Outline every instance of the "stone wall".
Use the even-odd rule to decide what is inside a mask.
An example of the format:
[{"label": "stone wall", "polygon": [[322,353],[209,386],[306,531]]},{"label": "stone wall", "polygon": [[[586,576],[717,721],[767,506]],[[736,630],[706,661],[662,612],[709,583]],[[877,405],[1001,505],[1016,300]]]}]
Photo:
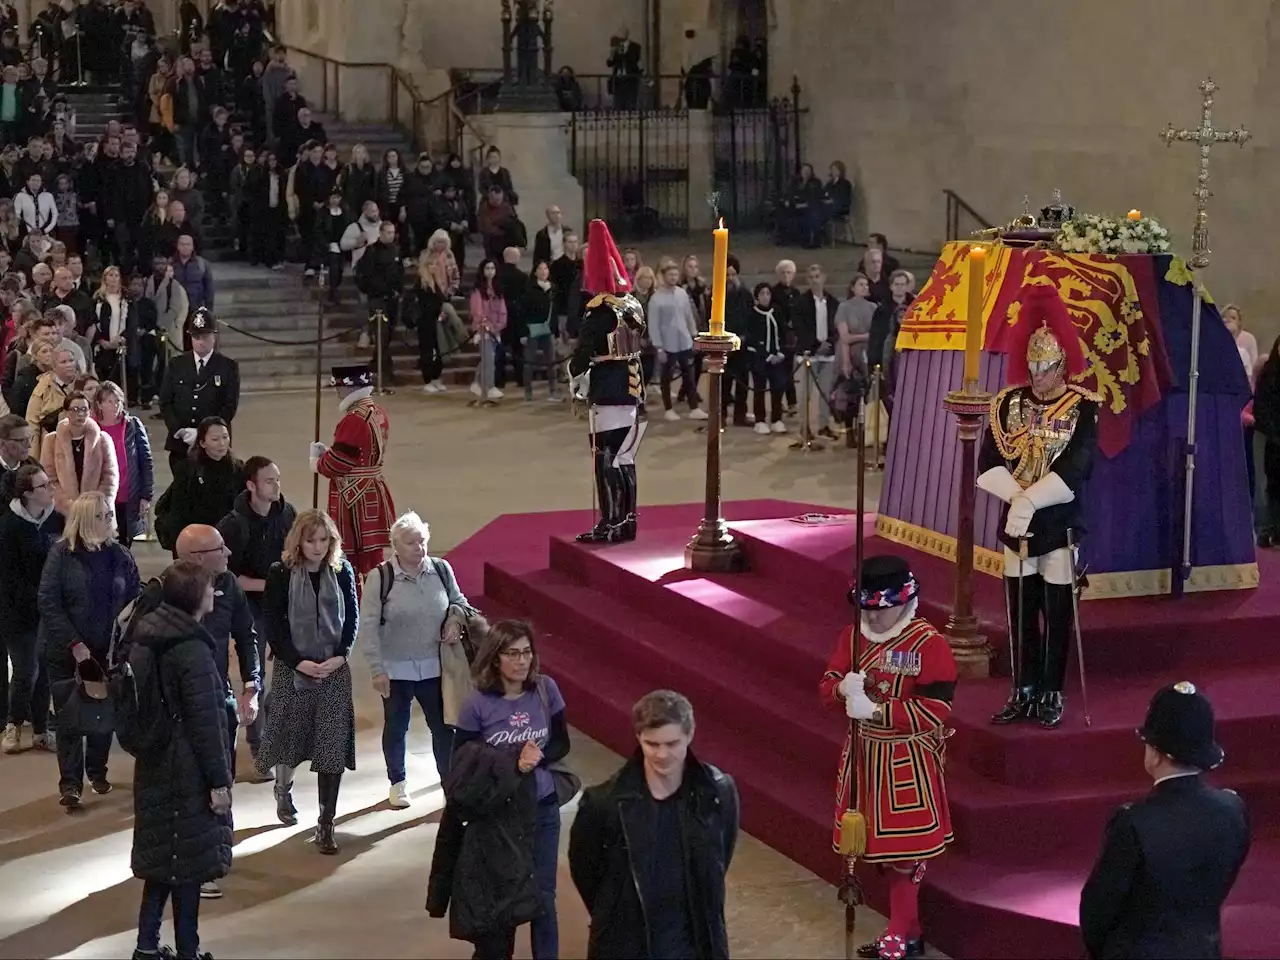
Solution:
[{"label": "stone wall", "polygon": [[847,17],[815,2],[778,4],[770,81],[780,89],[797,72],[811,110],[807,154],[820,169],[840,157],[856,172],[861,230],[883,230],[896,245],[936,249],[944,238],[944,188],[952,188],[989,219],[1000,223],[1020,212],[1024,193],[1038,208],[1059,188],[1067,201],[1086,211],[1121,212],[1137,207],[1168,225],[1184,253],[1190,244],[1197,155],[1191,144],[1164,147],[1157,137],[1166,124],[1197,127],[1200,114],[1199,82],[1209,75],[1220,85],[1213,122],[1223,128],[1246,125],[1255,137],[1243,150],[1227,144],[1213,149],[1210,221],[1214,261],[1206,280],[1218,301],[1239,300],[1264,349],[1280,330],[1280,312],[1269,309],[1280,290],[1273,249],[1280,193],[1280,168],[1276,161],[1279,0],[1239,0],[1209,5],[1197,0],[1080,0],[1067,4],[1038,0],[974,0],[945,4],[930,0],[850,0]]}]

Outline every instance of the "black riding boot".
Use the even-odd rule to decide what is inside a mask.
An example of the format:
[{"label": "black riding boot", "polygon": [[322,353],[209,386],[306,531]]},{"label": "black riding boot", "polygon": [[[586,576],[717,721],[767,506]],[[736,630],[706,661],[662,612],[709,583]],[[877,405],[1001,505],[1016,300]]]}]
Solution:
[{"label": "black riding boot", "polygon": [[1068,650],[1074,632],[1074,610],[1072,600],[1072,586],[1046,583],[1044,587],[1045,597],[1045,652],[1040,683],[1039,720],[1043,726],[1050,729],[1059,725],[1063,719],[1064,707],[1063,689],[1067,667]]},{"label": "black riding boot", "polygon": [[595,481],[600,518],[593,529],[576,537],[579,542],[596,543],[611,542],[614,528],[621,522],[622,518],[618,513],[621,497],[619,470],[610,466],[613,453],[602,449],[597,449],[594,456]]},{"label": "black riding boot", "polygon": [[342,774],[319,773],[317,776],[319,800],[319,814],[314,841],[319,853],[327,855],[338,854],[339,848],[334,837],[334,821]]},{"label": "black riding boot", "polygon": [[[1003,709],[992,716],[991,723],[1001,725],[1036,716],[1037,710],[1043,659],[1040,617],[1044,601],[1044,581],[1039,574],[1026,574],[1022,578],[1005,576],[1009,623],[1008,628],[1017,640],[1017,662],[1010,665],[1014,671],[1014,689]],[[1020,602],[1025,603],[1022,619],[1022,637],[1016,637]]]},{"label": "black riding boot", "polygon": [[637,483],[636,466],[632,464],[626,464],[620,467],[623,495],[621,541],[634,541],[637,534],[637,517],[638,513],[637,500]]}]

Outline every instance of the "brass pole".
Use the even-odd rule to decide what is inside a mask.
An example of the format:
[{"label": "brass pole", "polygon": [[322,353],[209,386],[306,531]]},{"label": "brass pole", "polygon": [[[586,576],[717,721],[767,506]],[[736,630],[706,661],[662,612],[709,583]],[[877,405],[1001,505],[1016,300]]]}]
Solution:
[{"label": "brass pole", "polygon": [[[324,315],[324,290],[326,283],[325,274],[321,273],[318,278],[317,319],[315,354],[315,382],[313,442],[320,442],[322,395],[323,344],[325,320]],[[319,496],[319,474],[313,471],[312,482],[312,509],[318,508]]]}]

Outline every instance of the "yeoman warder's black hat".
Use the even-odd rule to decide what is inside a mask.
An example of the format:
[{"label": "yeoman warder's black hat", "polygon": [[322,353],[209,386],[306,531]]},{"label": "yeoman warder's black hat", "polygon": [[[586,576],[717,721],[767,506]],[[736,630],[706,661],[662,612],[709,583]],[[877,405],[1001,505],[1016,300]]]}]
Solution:
[{"label": "yeoman warder's black hat", "polygon": [[337,387],[363,388],[374,385],[375,381],[374,375],[369,366],[361,364],[362,365],[354,365],[334,366],[331,371],[331,385]]},{"label": "yeoman warder's black hat", "polygon": [[1160,689],[1153,698],[1143,724],[1137,731],[1140,738],[1146,743],[1179,763],[1205,770],[1216,768],[1224,761],[1225,753],[1215,740],[1214,727],[1215,722],[1212,704],[1189,682],[1183,681]]},{"label": "yeoman warder's black hat", "polygon": [[882,609],[904,606],[919,593],[919,585],[904,558],[892,555],[878,555],[863,560],[860,583],[850,587],[847,598],[851,605],[856,604],[863,609]]}]

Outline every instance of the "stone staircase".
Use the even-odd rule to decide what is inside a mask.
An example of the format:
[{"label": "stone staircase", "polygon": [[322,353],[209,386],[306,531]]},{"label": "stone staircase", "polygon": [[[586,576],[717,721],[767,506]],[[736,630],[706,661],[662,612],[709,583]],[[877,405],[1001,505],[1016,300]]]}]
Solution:
[{"label": "stone staircase", "polygon": [[78,141],[94,140],[102,136],[109,120],[122,120],[125,116],[125,109],[121,96],[122,91],[119,85],[104,85],[88,87],[60,87],[59,92],[65,96],[75,118],[74,135]]},{"label": "stone staircase", "polygon": [[349,158],[351,148],[358,143],[364,144],[368,150],[371,161],[380,166],[384,153],[389,149],[397,149],[400,153],[403,165],[407,168],[412,166],[412,146],[408,138],[398,128],[385,124],[344,121],[331,114],[318,113],[314,117],[323,127],[330,141],[338,147],[340,159],[344,162]]}]

